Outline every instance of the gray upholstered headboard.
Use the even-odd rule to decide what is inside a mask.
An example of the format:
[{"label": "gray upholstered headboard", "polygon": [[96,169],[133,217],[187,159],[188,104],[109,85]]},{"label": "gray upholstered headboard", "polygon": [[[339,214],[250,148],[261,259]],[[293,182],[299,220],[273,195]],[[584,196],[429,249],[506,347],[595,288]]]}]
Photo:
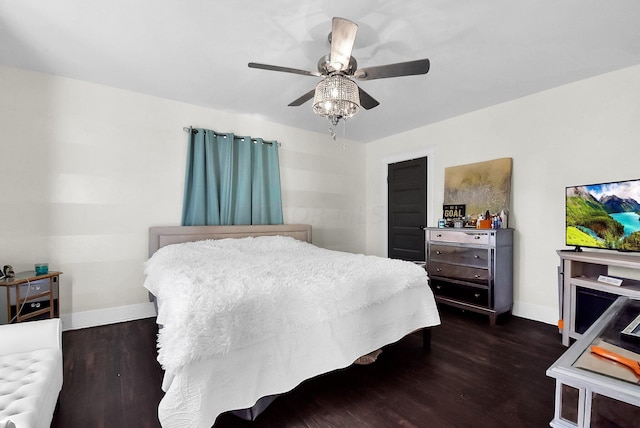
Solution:
[{"label": "gray upholstered headboard", "polygon": [[312,239],[312,230],[311,225],[297,224],[291,225],[285,224],[283,225],[245,225],[223,226],[183,226],[151,227],[149,230],[149,257],[155,253],[161,247],[172,244],[210,239],[237,238],[263,236],[289,236],[299,240],[311,243]]}]

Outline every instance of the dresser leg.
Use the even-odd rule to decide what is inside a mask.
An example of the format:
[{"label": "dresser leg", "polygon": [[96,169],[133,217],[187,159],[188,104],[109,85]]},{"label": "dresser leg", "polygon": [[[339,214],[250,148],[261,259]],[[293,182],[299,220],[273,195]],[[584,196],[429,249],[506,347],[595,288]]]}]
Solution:
[{"label": "dresser leg", "polygon": [[498,315],[494,313],[489,315],[490,325],[491,326],[495,326],[496,324],[497,316]]}]

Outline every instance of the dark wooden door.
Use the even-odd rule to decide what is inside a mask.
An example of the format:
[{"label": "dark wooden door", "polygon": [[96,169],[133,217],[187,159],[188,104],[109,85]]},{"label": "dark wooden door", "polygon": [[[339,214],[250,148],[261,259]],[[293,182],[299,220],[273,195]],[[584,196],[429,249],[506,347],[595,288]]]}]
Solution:
[{"label": "dark wooden door", "polygon": [[415,159],[388,165],[388,257],[412,261],[425,261],[425,242],[423,229],[426,225],[427,209],[427,157]]}]

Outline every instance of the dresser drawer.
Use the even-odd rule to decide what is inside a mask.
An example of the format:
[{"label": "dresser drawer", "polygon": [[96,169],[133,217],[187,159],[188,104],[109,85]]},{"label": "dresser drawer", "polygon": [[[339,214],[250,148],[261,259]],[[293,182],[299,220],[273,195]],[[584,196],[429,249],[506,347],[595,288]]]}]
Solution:
[{"label": "dresser drawer", "polygon": [[489,250],[482,248],[466,247],[431,244],[428,249],[429,254],[428,255],[429,260],[435,262],[443,262],[455,264],[461,264],[469,266],[483,267],[486,268],[489,264]]},{"label": "dresser drawer", "polygon": [[428,230],[429,233],[428,240],[432,242],[446,242],[467,244],[486,245],[492,244],[494,241],[494,232],[488,231],[476,232],[475,229],[466,231],[463,229],[439,229],[435,230]]},{"label": "dresser drawer", "polygon": [[429,261],[427,271],[429,276],[438,276],[479,284],[484,285],[488,285],[489,279],[489,273],[488,269],[479,268],[432,261]]},{"label": "dresser drawer", "polygon": [[24,315],[32,313],[42,309],[49,308],[50,304],[49,299],[40,301],[41,300],[25,302],[23,306],[21,303],[20,305],[12,305],[11,308],[12,316],[15,316],[17,310],[20,309],[21,314]]},{"label": "dresser drawer", "polygon": [[489,308],[491,307],[489,300],[489,293],[487,288],[479,288],[457,284],[431,279],[430,284],[434,295],[450,298],[455,300]]},{"label": "dresser drawer", "polygon": [[[50,287],[50,283],[49,279],[43,279],[41,280],[33,281],[29,283],[18,285],[19,289],[20,298],[23,299],[39,294],[45,293],[49,293]],[[9,292],[10,296],[10,305],[16,305],[16,286],[10,288]],[[45,296],[41,296],[33,301],[40,301],[49,300],[49,295]],[[57,298],[57,287],[54,287],[54,298]],[[54,284],[57,279],[58,278],[54,278]]]}]

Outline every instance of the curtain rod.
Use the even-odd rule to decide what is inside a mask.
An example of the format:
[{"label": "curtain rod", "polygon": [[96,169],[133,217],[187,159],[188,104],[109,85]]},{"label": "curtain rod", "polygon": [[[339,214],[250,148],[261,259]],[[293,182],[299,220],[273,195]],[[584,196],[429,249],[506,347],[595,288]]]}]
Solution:
[{"label": "curtain rod", "polygon": [[[187,133],[193,132],[194,134],[198,134],[198,130],[191,127],[183,127],[183,131]],[[263,139],[262,143],[265,144],[269,145],[273,145],[273,142],[265,141]],[[252,143],[253,142],[257,142],[259,140],[251,138]],[[215,135],[217,136],[221,135],[227,137],[223,134],[218,134],[214,132]],[[277,147],[281,147],[281,143],[277,142]],[[244,140],[244,137],[238,137],[243,140]]]}]

